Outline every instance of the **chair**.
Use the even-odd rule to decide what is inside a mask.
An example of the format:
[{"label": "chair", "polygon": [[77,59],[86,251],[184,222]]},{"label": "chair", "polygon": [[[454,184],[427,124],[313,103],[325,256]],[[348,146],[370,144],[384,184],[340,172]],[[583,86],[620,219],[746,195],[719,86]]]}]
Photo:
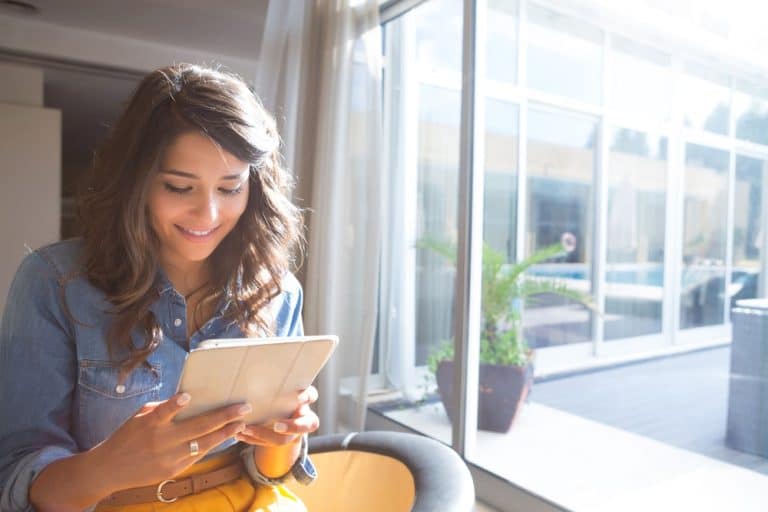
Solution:
[{"label": "chair", "polygon": [[453,450],[439,442],[419,435],[390,431],[373,431],[310,437],[309,451],[320,476],[311,486],[297,485],[290,487],[304,502],[310,512],[334,511],[397,512],[402,511],[425,512],[430,511],[453,512],[472,512],[475,504],[474,484],[467,466]]}]

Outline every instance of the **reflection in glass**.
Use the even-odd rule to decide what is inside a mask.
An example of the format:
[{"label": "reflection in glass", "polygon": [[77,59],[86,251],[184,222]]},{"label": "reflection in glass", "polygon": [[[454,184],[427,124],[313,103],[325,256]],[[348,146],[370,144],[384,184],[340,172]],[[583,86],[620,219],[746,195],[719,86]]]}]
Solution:
[{"label": "reflection in glass", "polygon": [[[459,132],[461,96],[459,91],[423,85],[419,91],[418,181],[417,240],[427,237],[443,241],[456,241],[456,235],[459,153]],[[451,339],[455,269],[452,263],[431,250],[417,250],[416,286],[416,365],[426,364],[429,352],[443,341]]]},{"label": "reflection in glass", "polygon": [[768,144],[768,102],[762,97],[735,90],[734,95],[734,108],[736,120],[736,137],[740,139],[762,144]]},{"label": "reflection in glass", "polygon": [[[554,261],[534,266],[528,274],[543,277],[550,276],[563,279],[570,288],[586,293],[591,292],[590,249],[592,241],[593,179],[595,160],[596,122],[590,119],[559,113],[530,109],[528,117],[527,161],[528,169],[526,251],[528,255],[551,244],[562,243],[573,248]],[[541,296],[537,304],[527,308],[524,318],[525,336],[533,348],[582,342],[591,340],[590,315],[582,306],[558,297]]]},{"label": "reflection in glass", "polygon": [[729,122],[730,108],[730,91],[728,87],[717,81],[710,80],[693,74],[683,74],[681,78],[681,96],[683,105],[684,121],[687,126],[720,134],[727,135]]},{"label": "reflection in glass", "polygon": [[731,281],[733,285],[729,291],[730,305],[734,306],[737,300],[757,297],[760,272],[760,257],[764,234],[761,220],[764,209],[763,185],[766,174],[766,161],[738,155],[736,155],[736,174],[734,196],[733,257]]},{"label": "reflection in glass", "polygon": [[484,240],[495,250],[505,255],[507,262],[514,262],[516,247],[517,169],[518,147],[518,110],[517,105],[497,100],[487,99],[486,106],[485,164]]},{"label": "reflection in glass", "polygon": [[[418,166],[416,240],[429,237],[441,240],[456,240],[458,170],[459,162],[459,135],[461,91],[421,84],[418,89]],[[416,250],[415,320],[416,348],[415,363],[424,366],[432,349],[452,337],[452,314],[455,272],[453,265],[435,253],[425,250]],[[438,0],[425,3],[410,13],[413,18],[416,37],[416,64],[419,69],[461,71],[462,3],[456,0]]]},{"label": "reflection in glass", "polygon": [[602,33],[597,29],[569,18],[531,4],[528,7],[528,14],[527,71],[528,86],[542,91],[600,105],[602,99],[602,52],[601,48]]},{"label": "reflection in glass", "polygon": [[681,281],[680,327],[686,328],[723,323],[724,319],[724,310],[727,201],[728,197],[728,168],[729,156],[727,152],[694,144],[687,144],[686,152],[683,251],[683,261]]},{"label": "reflection in glass", "polygon": [[610,107],[635,117],[650,119],[659,122],[667,121],[670,115],[671,95],[671,72],[669,68],[669,57],[622,39],[614,38],[611,50],[611,71]]},{"label": "reflection in glass", "polygon": [[416,367],[425,365],[431,349],[452,338],[452,316],[455,270],[451,262],[430,251],[417,248],[418,241],[427,236],[455,242],[456,238],[460,108],[461,96],[459,87],[427,85],[419,81],[425,75],[413,72],[447,67],[461,70],[462,4],[460,0],[435,0],[422,4],[384,26],[388,94],[384,95],[384,109],[387,113],[389,178],[388,211],[389,227],[382,251],[382,313],[379,318],[379,341],[382,345],[380,366],[389,383],[409,397],[423,390],[424,380],[416,375]]},{"label": "reflection in glass", "polygon": [[645,133],[619,128],[612,131],[607,175],[608,189],[607,247],[605,288],[604,335],[606,340],[657,333],[661,332],[664,269],[665,213],[667,170],[667,138],[653,137]]},{"label": "reflection in glass", "polygon": [[493,0],[488,2],[486,56],[486,75],[489,79],[510,84],[517,83],[517,62],[518,2],[514,0]]}]

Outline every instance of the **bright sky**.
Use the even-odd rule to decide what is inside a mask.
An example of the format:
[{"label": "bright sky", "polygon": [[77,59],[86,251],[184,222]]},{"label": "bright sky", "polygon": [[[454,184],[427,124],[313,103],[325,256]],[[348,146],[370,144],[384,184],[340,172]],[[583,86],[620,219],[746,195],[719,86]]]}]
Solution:
[{"label": "bright sky", "polygon": [[[768,34],[765,29],[768,12],[768,2],[760,0],[641,0],[644,4],[652,8],[659,9],[671,14],[677,18],[684,19],[697,25],[710,29],[725,29],[730,39],[736,42],[749,45],[758,51],[761,49],[768,50]],[[600,0],[615,5],[623,5],[630,10],[638,5],[638,0]]]}]

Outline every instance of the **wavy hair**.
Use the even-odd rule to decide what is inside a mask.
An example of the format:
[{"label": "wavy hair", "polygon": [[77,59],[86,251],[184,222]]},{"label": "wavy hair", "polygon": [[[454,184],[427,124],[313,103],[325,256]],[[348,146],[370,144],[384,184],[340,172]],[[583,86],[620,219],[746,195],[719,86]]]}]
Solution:
[{"label": "wavy hair", "polygon": [[[270,332],[270,320],[265,313],[265,306],[281,292],[281,279],[292,264],[291,251],[301,240],[301,214],[286,196],[290,186],[288,173],[281,167],[279,151],[280,140],[274,120],[242,80],[231,74],[190,64],[178,64],[153,71],[141,81],[122,114],[97,152],[78,205],[84,240],[83,260],[86,276],[93,285],[104,291],[112,306],[113,320],[107,334],[110,352],[126,354],[120,365],[128,373],[146,361],[162,340],[162,330],[150,307],[159,297],[159,242],[150,225],[147,202],[150,179],[157,171],[166,148],[181,134],[193,131],[202,133],[238,159],[250,164],[249,195],[245,211],[234,228],[210,256],[212,275],[198,306],[228,299],[223,319],[236,322],[247,336]],[[136,327],[144,336],[144,346],[136,347],[130,337]]]}]

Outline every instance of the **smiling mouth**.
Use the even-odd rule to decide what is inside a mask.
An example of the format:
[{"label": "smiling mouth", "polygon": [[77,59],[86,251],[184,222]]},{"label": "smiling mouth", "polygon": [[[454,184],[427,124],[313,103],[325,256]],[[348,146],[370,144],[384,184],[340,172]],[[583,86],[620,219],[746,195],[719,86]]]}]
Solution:
[{"label": "smiling mouth", "polygon": [[175,225],[181,232],[187,235],[194,237],[205,237],[210,235],[217,230],[220,226],[216,226],[207,230],[198,230],[186,228],[178,225]]}]

